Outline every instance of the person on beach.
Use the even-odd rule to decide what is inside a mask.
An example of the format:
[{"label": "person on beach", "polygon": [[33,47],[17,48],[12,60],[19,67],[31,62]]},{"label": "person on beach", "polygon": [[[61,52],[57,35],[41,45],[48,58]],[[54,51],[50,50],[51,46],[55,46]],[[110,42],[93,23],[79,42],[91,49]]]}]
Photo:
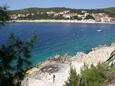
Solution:
[{"label": "person on beach", "polygon": [[55,81],[55,75],[53,75],[53,84]]}]

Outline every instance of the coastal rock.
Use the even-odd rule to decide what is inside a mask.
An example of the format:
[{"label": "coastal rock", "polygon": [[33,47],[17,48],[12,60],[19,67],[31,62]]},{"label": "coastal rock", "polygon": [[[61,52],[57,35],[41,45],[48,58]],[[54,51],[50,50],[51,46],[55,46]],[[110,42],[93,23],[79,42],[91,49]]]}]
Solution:
[{"label": "coastal rock", "polygon": [[[56,58],[51,58],[47,61],[43,62],[45,63],[40,64],[38,68],[36,69],[37,68],[30,70],[29,74],[31,75],[31,77],[29,76],[29,80],[25,79],[21,82],[26,85],[21,85],[23,86],[62,86],[66,83],[65,82],[68,78],[69,74],[70,66],[74,67],[76,69],[77,73],[80,73],[80,69],[85,65],[89,65],[94,64],[92,65],[97,65],[97,63],[101,63],[107,61],[108,57],[109,58],[112,51],[115,50],[115,44],[110,45],[112,46],[100,46],[96,48],[92,49],[92,51],[91,51],[87,54],[82,52],[78,52],[76,55],[71,58],[68,58],[67,54],[66,56],[65,54],[64,58],[63,58],[59,56],[54,57]],[[55,75],[55,80],[54,78]],[[107,86],[109,86],[108,84]]]}]

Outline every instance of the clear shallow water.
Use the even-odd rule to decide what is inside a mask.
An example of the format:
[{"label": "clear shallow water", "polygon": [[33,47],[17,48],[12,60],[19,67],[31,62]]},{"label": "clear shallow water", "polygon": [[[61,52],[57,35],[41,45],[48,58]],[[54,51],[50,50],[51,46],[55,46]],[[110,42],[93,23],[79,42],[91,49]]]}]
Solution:
[{"label": "clear shallow water", "polygon": [[[56,54],[63,55],[66,53],[73,56],[74,55],[78,52],[81,51],[85,52],[90,50],[90,49],[95,47],[99,45],[107,44],[111,44],[115,39],[115,25],[105,24],[72,24],[66,23],[68,24],[62,23],[11,23],[4,26],[5,27],[0,27],[0,44],[5,43],[8,37],[10,32],[14,32],[17,35],[23,40],[27,40],[27,38],[31,37],[31,33],[33,30],[36,31],[37,37],[38,37],[37,40],[35,47],[32,52],[32,60],[34,64],[38,63],[39,61],[47,59],[48,57],[56,55]],[[102,32],[98,32],[95,30],[99,29],[103,30]]]}]

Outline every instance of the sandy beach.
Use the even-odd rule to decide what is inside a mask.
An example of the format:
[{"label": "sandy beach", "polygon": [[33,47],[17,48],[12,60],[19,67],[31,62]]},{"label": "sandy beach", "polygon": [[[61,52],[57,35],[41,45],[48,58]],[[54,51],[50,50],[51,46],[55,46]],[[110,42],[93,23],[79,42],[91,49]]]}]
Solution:
[{"label": "sandy beach", "polygon": [[38,23],[36,22],[41,23],[88,23],[95,24],[93,23],[102,24],[115,24],[114,22],[97,22],[94,20],[89,20],[91,19],[87,20],[80,20],[82,21],[76,20],[56,20],[52,19],[54,20],[47,19],[49,20],[43,19],[41,20],[14,20],[9,22],[19,22],[17,23],[23,22],[24,23],[29,22],[33,22]]}]

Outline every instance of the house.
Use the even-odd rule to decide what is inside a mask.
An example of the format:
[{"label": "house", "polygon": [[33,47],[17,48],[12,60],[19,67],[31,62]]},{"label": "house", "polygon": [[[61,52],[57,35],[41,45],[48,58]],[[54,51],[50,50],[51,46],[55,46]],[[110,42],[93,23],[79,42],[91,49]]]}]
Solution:
[{"label": "house", "polygon": [[71,17],[71,15],[69,14],[64,14],[63,17],[66,18],[70,19]]},{"label": "house", "polygon": [[52,11],[49,12],[45,12],[49,15],[54,15],[56,13]]}]

